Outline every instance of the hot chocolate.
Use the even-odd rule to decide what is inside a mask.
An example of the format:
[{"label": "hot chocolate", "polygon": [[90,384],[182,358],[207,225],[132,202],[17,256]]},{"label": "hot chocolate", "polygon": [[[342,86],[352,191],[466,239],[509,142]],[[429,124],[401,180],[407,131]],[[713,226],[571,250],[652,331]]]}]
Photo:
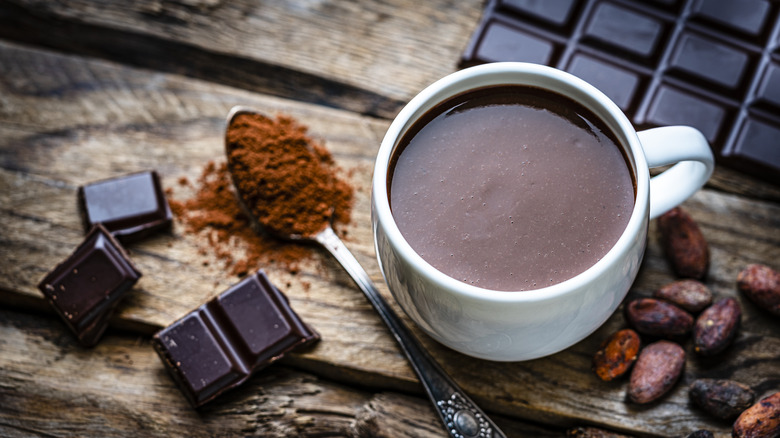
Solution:
[{"label": "hot chocolate", "polygon": [[454,278],[483,288],[508,291],[532,290],[564,281],[584,271],[597,262],[615,244],[628,223],[635,201],[634,179],[621,149],[607,127],[586,108],[558,94],[530,87],[506,85],[483,88],[454,97],[435,107],[415,123],[403,137],[393,157],[388,185],[392,214],[402,234],[413,249],[435,268]]}]

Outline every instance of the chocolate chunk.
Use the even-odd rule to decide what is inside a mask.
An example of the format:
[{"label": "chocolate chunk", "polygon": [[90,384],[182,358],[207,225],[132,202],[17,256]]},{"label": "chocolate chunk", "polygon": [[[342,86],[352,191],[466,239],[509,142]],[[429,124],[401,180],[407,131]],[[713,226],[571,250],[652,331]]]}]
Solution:
[{"label": "chocolate chunk", "polygon": [[584,30],[584,38],[591,41],[593,45],[602,46],[607,50],[622,51],[627,57],[641,63],[651,63],[657,58],[659,45],[664,35],[666,25],[662,21],[655,18],[612,3],[603,2],[596,5],[591,17]]},{"label": "chocolate chunk", "polygon": [[68,258],[53,269],[38,285],[39,289],[83,345],[92,346],[96,344],[108,326],[108,321],[120,299],[137,281],[142,274],[134,267],[121,246],[103,226],[98,224],[93,227],[84,240]]},{"label": "chocolate chunk", "polygon": [[504,61],[523,61],[544,64],[549,63],[556,55],[556,45],[544,39],[524,31],[506,22],[499,20],[492,20],[485,25],[485,31],[482,38],[482,42],[476,49],[476,54],[483,62]]},{"label": "chocolate chunk", "polygon": [[691,14],[694,20],[709,21],[712,26],[716,28],[720,26],[728,28],[727,31],[736,31],[744,33],[748,36],[759,37],[768,30],[766,26],[771,24],[769,17],[771,7],[769,2],[753,0],[741,2],[730,0],[693,1]]},{"label": "chocolate chunk", "polygon": [[547,0],[543,1],[533,0],[499,0],[499,6],[511,10],[521,13],[526,13],[530,18],[541,20],[556,26],[564,26],[568,24],[574,12],[577,0]]},{"label": "chocolate chunk", "polygon": [[569,68],[569,72],[584,79],[598,88],[604,90],[610,90],[609,97],[624,111],[629,111],[633,109],[632,105],[636,101],[635,97],[638,91],[643,87],[642,76],[632,71],[609,63],[585,54],[578,54],[573,57]]},{"label": "chocolate chunk", "polygon": [[123,242],[133,242],[155,231],[169,228],[172,223],[172,214],[164,194],[158,174],[153,171],[146,171],[94,182],[80,187],[78,191],[78,202],[85,229],[90,229],[95,223],[100,223],[116,237]]},{"label": "chocolate chunk", "polygon": [[319,340],[319,335],[302,321],[289,305],[285,296],[270,282],[262,270],[245,278],[216,297],[160,331],[153,338],[153,344],[162,361],[190,403],[195,407],[200,406],[227,390],[241,384],[255,372],[276,361],[292,350]]},{"label": "chocolate chunk", "polygon": [[745,72],[751,68],[750,63],[755,62],[755,56],[737,48],[720,42],[712,38],[702,36],[693,32],[685,32],[679,38],[669,64],[670,72],[682,76],[688,76],[693,80],[704,80],[712,84],[712,88],[724,88],[723,92],[728,93],[728,90],[740,96],[744,91]]},{"label": "chocolate chunk", "polygon": [[718,164],[738,170],[776,184],[780,184],[780,143],[775,140],[780,134],[780,52],[774,31],[780,24],[780,3],[760,0],[718,0],[696,1],[670,0],[628,0],[617,2],[597,0],[488,0],[482,18],[460,60],[461,67],[496,61],[518,61],[545,64],[567,71],[588,81],[614,100],[639,129],[668,125],[689,125],[701,130],[710,143]]}]

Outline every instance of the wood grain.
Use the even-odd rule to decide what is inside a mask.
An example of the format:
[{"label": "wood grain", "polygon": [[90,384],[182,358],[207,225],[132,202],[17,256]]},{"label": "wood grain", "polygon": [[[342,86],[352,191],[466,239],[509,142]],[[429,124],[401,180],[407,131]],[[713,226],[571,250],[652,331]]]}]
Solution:
[{"label": "wood grain", "polygon": [[[0,415],[0,434],[4,437],[52,436],[151,437],[189,436],[194,437],[230,436],[295,437],[335,436],[356,437],[445,437],[434,411],[423,398],[391,392],[377,392],[335,383],[280,365],[271,366],[259,372],[242,386],[223,395],[218,401],[194,411],[174,385],[147,338],[129,334],[112,334],[94,349],[84,349],[62,330],[57,321],[37,316],[0,310]],[[562,431],[523,423],[509,418],[497,417],[497,423],[512,436],[560,436]]]},{"label": "wood grain", "polygon": [[300,0],[279,2],[227,1],[87,1],[56,3],[21,0],[0,3],[0,36],[90,56],[97,56],[158,70],[178,73],[266,93],[335,105],[368,114],[390,117],[417,91],[455,68],[459,54],[464,48],[480,16],[481,5],[478,0],[465,2],[445,0],[422,2],[395,0],[388,2],[313,2]]},{"label": "wood grain", "polygon": [[[323,139],[342,167],[353,171],[351,180],[360,190],[347,244],[392,304],[373,255],[368,202],[373,157],[387,122],[344,111],[276,98],[169,74],[139,70],[108,62],[44,52],[2,42],[0,56],[4,70],[0,84],[0,219],[4,228],[0,238],[0,299],[6,304],[45,308],[35,286],[43,275],[70,252],[83,238],[76,210],[75,190],[85,182],[139,170],[157,168],[169,188],[183,175],[194,179],[208,160],[221,158],[224,115],[233,104],[250,105],[269,113],[286,112],[309,126],[313,135]],[[712,268],[708,282],[718,296],[737,296],[746,313],[736,345],[714,360],[698,359],[686,343],[689,356],[683,381],[660,404],[639,408],[625,401],[625,382],[604,384],[590,371],[590,360],[602,338],[625,324],[619,310],[603,328],[573,347],[552,357],[527,362],[502,364],[468,358],[444,348],[412,329],[442,365],[484,408],[492,412],[558,426],[594,424],[631,433],[657,435],[681,435],[705,425],[725,436],[729,427],[711,420],[689,406],[686,383],[698,377],[730,377],[752,386],[763,394],[780,386],[780,329],[776,321],[739,296],[733,284],[740,268],[751,261],[773,264],[780,258],[780,207],[775,203],[746,198],[705,189],[683,205],[700,224],[712,250]],[[294,308],[323,335],[323,341],[310,351],[292,355],[287,363],[323,378],[354,385],[422,394],[415,377],[377,316],[340,268],[323,254],[317,252],[296,277],[276,268],[268,271],[274,281],[284,286]],[[236,281],[219,269],[218,263],[203,266],[196,239],[175,229],[171,235],[161,235],[128,248],[144,276],[122,305],[112,326],[152,333]],[[646,295],[674,278],[658,247],[653,226],[646,257],[630,297]]]}]

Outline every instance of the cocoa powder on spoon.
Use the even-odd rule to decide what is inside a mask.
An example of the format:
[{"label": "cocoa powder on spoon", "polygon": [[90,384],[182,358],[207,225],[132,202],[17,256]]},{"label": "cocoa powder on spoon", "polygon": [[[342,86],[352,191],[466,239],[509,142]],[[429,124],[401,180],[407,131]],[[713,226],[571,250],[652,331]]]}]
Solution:
[{"label": "cocoa powder on spoon", "polygon": [[305,245],[293,245],[256,232],[236,197],[233,181],[249,186],[257,184],[257,192],[263,197],[256,200],[254,208],[264,208],[261,212],[253,214],[275,221],[271,226],[304,234],[314,233],[331,220],[341,234],[345,234],[344,228],[350,221],[355,188],[340,177],[343,172],[335,163],[330,153],[324,146],[307,135],[307,128],[288,116],[278,116],[275,120],[254,114],[241,114],[232,119],[226,130],[226,138],[249,166],[234,170],[232,177],[225,163],[208,162],[196,183],[182,177],[179,184],[196,190],[194,196],[185,200],[174,200],[170,188],[168,194],[172,210],[187,234],[197,234],[203,236],[201,253],[210,253],[225,264],[230,273],[241,276],[254,269],[273,264],[293,273],[299,271],[299,262],[312,256],[312,248]]}]

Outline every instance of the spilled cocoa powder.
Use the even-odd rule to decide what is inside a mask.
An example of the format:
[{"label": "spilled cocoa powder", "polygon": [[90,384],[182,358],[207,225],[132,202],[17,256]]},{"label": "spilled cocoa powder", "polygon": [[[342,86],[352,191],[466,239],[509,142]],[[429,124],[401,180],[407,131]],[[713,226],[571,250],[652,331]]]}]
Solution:
[{"label": "spilled cocoa powder", "polygon": [[[336,165],[329,151],[306,135],[306,128],[287,116],[280,116],[275,120],[240,114],[228,128],[227,139],[234,145],[228,150],[241,150],[246,154],[241,160],[243,166],[231,175],[227,163],[208,162],[195,184],[185,178],[179,178],[179,184],[195,191],[194,197],[184,200],[172,199],[173,190],[169,190],[169,202],[176,218],[181,222],[185,233],[202,237],[200,253],[205,256],[210,253],[220,261],[231,274],[242,276],[255,269],[275,265],[293,274],[299,271],[301,262],[312,257],[312,247],[280,240],[254,230],[250,219],[240,205],[233,183],[263,187],[262,200],[268,206],[257,206],[258,198],[249,199],[254,209],[266,209],[254,214],[265,219],[264,226],[282,232],[291,232],[307,235],[317,232],[331,221],[339,234],[345,236],[344,226],[350,222],[354,191],[352,186],[339,178],[341,171]],[[279,220],[278,225],[269,220]]]}]

